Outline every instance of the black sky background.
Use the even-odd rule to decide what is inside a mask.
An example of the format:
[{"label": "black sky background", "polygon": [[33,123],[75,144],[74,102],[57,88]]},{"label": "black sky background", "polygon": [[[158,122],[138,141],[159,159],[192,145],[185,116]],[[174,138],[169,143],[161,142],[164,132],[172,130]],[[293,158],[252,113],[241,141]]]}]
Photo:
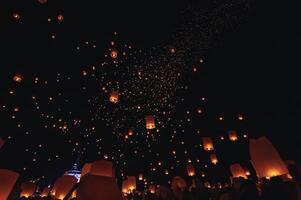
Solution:
[{"label": "black sky background", "polygon": [[[301,109],[300,77],[301,39],[300,22],[301,16],[298,1],[255,1],[254,7],[248,17],[241,22],[241,26],[224,36],[222,43],[207,53],[205,59],[206,66],[203,68],[201,81],[195,79],[192,84],[197,92],[199,87],[201,92],[207,96],[209,106],[215,110],[230,115],[238,112],[245,113],[247,118],[250,122],[249,131],[251,136],[267,135],[279,149],[281,154],[287,159],[300,160],[299,156],[301,139],[300,135]],[[136,46],[146,49],[169,41],[171,35],[180,24],[180,12],[188,5],[201,7],[209,10],[221,1],[187,1],[177,2],[169,0],[163,1],[98,1],[66,1],[62,3],[50,1],[47,9],[36,9],[37,3],[30,4],[20,1],[9,1],[1,0],[1,24],[10,18],[10,13],[15,10],[26,10],[33,15],[27,15],[31,24],[35,23],[36,12],[41,12],[41,16],[46,16],[56,10],[57,14],[63,13],[65,17],[64,26],[58,26],[56,30],[61,33],[54,44],[46,41],[44,32],[51,32],[47,25],[28,29],[25,18],[23,25],[16,27],[7,22],[3,24],[4,29],[0,33],[0,50],[1,54],[0,63],[0,83],[1,93],[7,86],[12,74],[17,70],[25,73],[34,72],[45,74],[50,73],[55,74],[58,69],[68,73],[78,72],[78,66],[95,63],[102,52],[102,47],[98,51],[88,52],[84,58],[68,53],[70,46],[76,46],[78,40],[96,40],[99,47],[105,44],[115,30],[126,40],[130,41]],[[15,37],[11,35],[12,31],[21,31],[22,35]]]}]

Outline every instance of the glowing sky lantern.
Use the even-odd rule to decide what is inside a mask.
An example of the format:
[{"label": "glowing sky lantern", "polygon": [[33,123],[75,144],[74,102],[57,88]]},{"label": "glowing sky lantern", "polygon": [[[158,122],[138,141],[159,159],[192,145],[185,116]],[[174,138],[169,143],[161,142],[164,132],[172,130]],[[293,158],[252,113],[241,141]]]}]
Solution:
[{"label": "glowing sky lantern", "polygon": [[127,180],[123,180],[122,183],[122,192],[124,193],[128,193],[128,189]]},{"label": "glowing sky lantern", "polygon": [[127,179],[127,186],[128,190],[132,192],[134,190],[136,190],[136,177],[134,176],[128,176]]},{"label": "glowing sky lantern", "polygon": [[210,151],[214,150],[212,139],[208,137],[203,137],[203,149],[206,151]]},{"label": "glowing sky lantern", "polygon": [[14,20],[18,20],[22,18],[21,17],[20,14],[16,13],[13,13],[12,15],[14,19]]},{"label": "glowing sky lantern", "polygon": [[211,163],[215,165],[219,162],[218,161],[216,154],[211,154],[210,157]]},{"label": "glowing sky lantern", "polygon": [[138,180],[141,181],[143,180],[143,174],[141,172],[138,177]]},{"label": "glowing sky lantern", "polygon": [[154,129],[155,127],[155,121],[152,115],[148,115],[145,117],[146,125],[146,129]]},{"label": "glowing sky lantern", "polygon": [[156,190],[156,189],[155,185],[150,185],[149,190],[151,194],[155,194]]},{"label": "glowing sky lantern", "polygon": [[50,193],[50,188],[46,187],[42,190],[42,191],[40,196],[43,197],[47,197]]},{"label": "glowing sky lantern", "polygon": [[237,141],[238,139],[236,131],[232,130],[228,132],[228,136],[230,141]]},{"label": "glowing sky lantern", "polygon": [[24,182],[26,183],[22,183],[21,188],[20,198],[21,197],[27,197],[25,198],[32,197],[34,194],[37,186],[35,185],[37,184],[35,184],[31,182]]},{"label": "glowing sky lantern", "polygon": [[64,16],[61,14],[60,13],[57,17],[58,21],[63,21],[64,20]]},{"label": "glowing sky lantern", "polygon": [[230,169],[233,177],[235,178],[242,177],[246,179],[247,179],[246,173],[244,169],[242,168],[240,164],[236,163],[231,165],[230,164]]},{"label": "glowing sky lantern", "polygon": [[110,100],[109,98],[110,102],[115,103],[117,103],[119,98],[119,94],[118,91],[112,91],[110,95]]},{"label": "glowing sky lantern", "polygon": [[19,74],[15,74],[13,78],[14,81],[18,83],[22,82],[23,80],[23,75]]},{"label": "glowing sky lantern", "polygon": [[3,145],[4,147],[5,142],[1,137],[0,140],[0,149],[1,149]]},{"label": "glowing sky lantern", "polygon": [[188,176],[195,176],[195,172],[194,168],[192,164],[188,164],[186,167]]},{"label": "glowing sky lantern", "polygon": [[113,166],[112,162],[107,160],[98,160],[91,163],[86,163],[83,167],[81,173],[81,177],[89,173],[90,174],[100,176],[110,177],[114,177],[114,173]]},{"label": "glowing sky lantern", "polygon": [[289,172],[286,165],[273,145],[266,137],[261,137],[257,139],[250,139],[249,148],[250,152],[251,162],[259,178],[266,177],[271,177],[283,175],[288,174]]},{"label": "glowing sky lantern", "polygon": [[116,59],[118,56],[118,51],[116,49],[112,49],[110,53],[111,58]]},{"label": "glowing sky lantern", "polygon": [[114,178],[108,177],[99,176],[88,174],[82,178],[79,186],[77,190],[77,195],[76,200],[122,200],[122,195],[120,190]]},{"label": "glowing sky lantern", "polygon": [[8,170],[4,169],[0,169],[0,200],[7,200],[7,199],[14,187],[17,180],[19,176],[19,174],[15,172]]},{"label": "glowing sky lantern", "polygon": [[54,186],[55,190],[55,194],[54,195],[55,199],[59,199],[61,200],[65,198],[65,197],[77,182],[77,180],[74,176],[64,175],[57,180]]}]

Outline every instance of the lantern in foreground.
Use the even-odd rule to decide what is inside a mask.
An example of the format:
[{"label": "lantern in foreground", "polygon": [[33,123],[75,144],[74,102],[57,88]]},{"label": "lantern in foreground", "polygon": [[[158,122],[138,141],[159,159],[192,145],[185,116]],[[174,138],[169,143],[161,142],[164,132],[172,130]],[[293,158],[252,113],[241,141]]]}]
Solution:
[{"label": "lantern in foreground", "polygon": [[50,192],[50,188],[46,187],[42,190],[42,192],[40,196],[43,197],[47,197],[48,196]]},{"label": "lantern in foreground", "polygon": [[24,182],[26,183],[22,183],[21,188],[20,198],[21,197],[27,197],[25,198],[32,197],[34,194],[36,189],[36,185],[34,183],[30,182]]},{"label": "lantern in foreground", "polygon": [[128,191],[127,180],[123,180],[122,185],[122,192],[124,193],[128,193]]},{"label": "lantern in foreground", "polygon": [[4,169],[0,169],[0,200],[7,200],[11,192],[12,191],[19,176],[19,174],[15,172],[8,170]]},{"label": "lantern in foreground", "polygon": [[2,147],[5,143],[5,142],[1,137],[0,140],[0,150]]},{"label": "lantern in foreground", "polygon": [[236,163],[234,165],[233,163],[230,167],[231,172],[233,177],[235,178],[242,177],[246,179],[247,179],[246,173],[244,169],[242,168],[240,164]]},{"label": "lantern in foreground", "polygon": [[115,49],[113,49],[110,54],[111,58],[116,59],[118,56],[118,51]]},{"label": "lantern in foreground", "polygon": [[54,186],[55,190],[54,191],[54,195],[55,199],[61,199],[61,200],[65,198],[65,197],[71,190],[77,182],[77,180],[74,176],[64,175],[63,176],[59,178],[56,182]]},{"label": "lantern in foreground", "polygon": [[203,137],[203,149],[206,151],[212,151],[214,149],[212,139],[208,137]]},{"label": "lantern in foreground", "polygon": [[110,102],[115,103],[117,103],[119,98],[119,93],[116,91],[112,91],[110,95],[110,100],[109,98]]},{"label": "lantern in foreground", "polygon": [[148,115],[145,117],[146,125],[146,129],[154,129],[155,127],[155,121],[152,115]]},{"label": "lantern in foreground", "polygon": [[15,76],[14,74],[13,80],[18,83],[22,82],[23,80],[23,76],[20,74],[16,74]]},{"label": "lantern in foreground", "polygon": [[195,172],[194,168],[192,164],[188,164],[186,167],[188,176],[195,176]]},{"label": "lantern in foreground", "polygon": [[134,176],[128,176],[127,179],[127,185],[128,191],[129,191],[133,192],[131,191],[136,190],[136,177]]},{"label": "lantern in foreground", "polygon": [[112,177],[114,177],[113,166],[111,161],[105,160],[98,160],[91,163],[87,163],[83,166],[81,174],[81,178],[82,177],[87,173],[99,176]]},{"label": "lantern in foreground", "polygon": [[210,157],[211,163],[215,165],[219,162],[218,161],[216,154],[211,154]]},{"label": "lantern in foreground", "polygon": [[229,140],[232,141],[237,141],[238,139],[236,131],[232,130],[233,131],[229,131],[228,136],[229,136]]},{"label": "lantern in foreground", "polygon": [[283,175],[289,173],[286,165],[280,156],[278,152],[274,147],[270,141],[265,137],[261,137],[257,139],[251,139],[249,144],[249,148],[250,152],[251,162],[259,178],[264,177],[271,177]]}]

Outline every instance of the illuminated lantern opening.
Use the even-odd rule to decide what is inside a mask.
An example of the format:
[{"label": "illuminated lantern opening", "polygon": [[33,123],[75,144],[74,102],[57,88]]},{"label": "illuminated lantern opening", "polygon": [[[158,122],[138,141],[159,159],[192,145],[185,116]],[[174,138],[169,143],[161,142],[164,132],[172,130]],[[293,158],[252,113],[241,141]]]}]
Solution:
[{"label": "illuminated lantern opening", "polygon": [[238,139],[236,131],[232,130],[233,131],[229,131],[228,136],[229,136],[229,140],[232,141],[237,141]]},{"label": "illuminated lantern opening", "polygon": [[41,197],[47,197],[48,196],[50,192],[50,188],[46,187],[45,187],[42,192],[41,195]]},{"label": "illuminated lantern opening", "polygon": [[0,198],[1,200],[5,200],[9,198],[8,197],[13,189],[17,180],[19,176],[19,174],[15,172],[8,170],[4,169],[0,169]]},{"label": "illuminated lantern opening", "polygon": [[203,147],[205,151],[210,151],[214,150],[212,139],[208,137],[203,137]]},{"label": "illuminated lantern opening", "polygon": [[16,13],[13,13],[13,17],[15,20],[19,20],[21,18],[20,14]]},{"label": "illuminated lantern opening", "polygon": [[195,172],[194,168],[192,164],[188,164],[186,167],[188,176],[195,176]]},{"label": "illuminated lantern opening", "polygon": [[138,180],[141,181],[143,180],[143,174],[141,172],[138,177]]},{"label": "illuminated lantern opening", "polygon": [[21,197],[27,197],[25,198],[32,197],[34,194],[36,189],[36,185],[34,183],[28,182],[24,182],[26,183],[22,183],[21,188],[20,198]]},{"label": "illuminated lantern opening", "polygon": [[54,191],[54,195],[55,199],[60,199],[60,200],[64,199],[66,195],[70,192],[73,187],[77,182],[77,180],[74,176],[64,175],[57,180],[54,186],[55,190]]},{"label": "illuminated lantern opening", "polygon": [[149,191],[151,192],[149,193],[155,194],[156,190],[156,187],[154,185],[150,185]]},{"label": "illuminated lantern opening", "polygon": [[123,180],[122,185],[122,192],[124,193],[128,193],[128,191],[127,180]]},{"label": "illuminated lantern opening", "polygon": [[149,115],[145,117],[146,123],[146,129],[154,129],[155,127],[155,121],[152,115]]},{"label": "illuminated lantern opening", "polygon": [[133,129],[129,129],[128,134],[130,136],[134,135],[133,134]]},{"label": "illuminated lantern opening", "polygon": [[128,176],[127,179],[127,185],[128,191],[133,192],[131,191],[136,190],[136,177],[134,176]]},{"label": "illuminated lantern opening", "polygon": [[116,59],[118,56],[118,51],[115,49],[113,49],[110,54],[111,58]]},{"label": "illuminated lantern opening", "polygon": [[212,164],[216,165],[218,162],[217,156],[215,154],[211,154],[210,157],[210,161],[211,159]]},{"label": "illuminated lantern opening", "polygon": [[23,81],[23,76],[21,74],[18,74],[14,75],[13,79],[14,81],[19,83]]},{"label": "illuminated lantern opening", "polygon": [[247,179],[246,173],[244,169],[242,168],[240,164],[236,163],[237,164],[232,164],[230,167],[231,172],[233,177],[235,178],[242,177],[246,179]]},{"label": "illuminated lantern opening", "polygon": [[257,139],[251,139],[249,145],[250,154],[251,160],[252,165],[253,165],[258,177],[260,178],[265,177],[271,177],[289,174],[289,172],[286,165],[280,156],[278,152],[269,140],[265,137],[261,137]]},{"label": "illuminated lantern opening", "polygon": [[116,91],[112,91],[110,95],[110,102],[115,103],[117,103],[119,98],[119,93]]}]

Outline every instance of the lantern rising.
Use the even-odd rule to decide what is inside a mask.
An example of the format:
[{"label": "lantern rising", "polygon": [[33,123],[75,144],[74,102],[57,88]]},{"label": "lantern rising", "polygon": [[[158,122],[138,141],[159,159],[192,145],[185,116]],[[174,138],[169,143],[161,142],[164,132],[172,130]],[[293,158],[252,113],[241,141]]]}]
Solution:
[{"label": "lantern rising", "polygon": [[211,163],[215,165],[219,162],[218,161],[216,154],[211,154],[210,157]]},{"label": "lantern rising", "polygon": [[123,193],[127,193],[128,191],[127,180],[123,180],[122,185],[122,191]]},{"label": "lantern rising", "polygon": [[151,194],[155,194],[156,190],[156,187],[154,185],[150,185],[150,186],[149,190]]},{"label": "lantern rising", "polygon": [[119,93],[116,91],[112,91],[110,95],[110,102],[115,103],[117,103],[119,98]]},{"label": "lantern rising", "polygon": [[251,162],[259,178],[266,177],[270,178],[271,177],[289,174],[289,172],[286,165],[273,145],[266,137],[261,137],[257,139],[251,139],[250,141],[249,148],[250,152]]},{"label": "lantern rising", "polygon": [[228,136],[229,136],[229,140],[232,141],[237,141],[238,139],[236,131],[232,130],[233,131],[229,131]]},{"label": "lantern rising", "polygon": [[233,163],[230,167],[231,172],[233,177],[235,178],[242,177],[246,179],[247,179],[246,173],[244,169],[242,168],[240,164],[236,163],[234,165]]},{"label": "lantern rising", "polygon": [[47,197],[48,196],[50,192],[50,188],[46,187],[42,190],[41,195],[41,197]]},{"label": "lantern rising", "polygon": [[210,151],[214,150],[212,139],[208,137],[203,137],[203,149],[206,151]]},{"label": "lantern rising", "polygon": [[149,115],[145,117],[146,125],[146,129],[154,129],[155,127],[155,121],[152,115]]},{"label": "lantern rising", "polygon": [[23,76],[20,74],[16,74],[15,76],[14,74],[13,80],[18,83],[21,83],[23,80]]},{"label": "lantern rising", "polygon": [[192,164],[188,164],[186,167],[188,176],[195,176],[195,172],[194,168]]},{"label": "lantern rising", "polygon": [[113,49],[110,54],[111,58],[116,59],[118,56],[118,51],[115,49]]},{"label": "lantern rising", "polygon": [[0,198],[1,200],[5,200],[8,199],[9,196],[14,187],[17,180],[19,176],[19,174],[15,172],[8,170],[4,169],[0,169]]},{"label": "lantern rising", "polygon": [[59,178],[56,182],[54,186],[55,190],[54,191],[54,195],[56,199],[64,199],[65,197],[77,182],[77,179],[75,177],[67,175],[63,175],[63,176]]},{"label": "lantern rising", "polygon": [[143,180],[143,174],[141,172],[138,177],[138,180],[141,181]]},{"label": "lantern rising", "polygon": [[133,192],[131,191],[136,190],[136,177],[134,176],[128,176],[127,179],[127,185],[128,191]]},{"label": "lantern rising", "polygon": [[26,182],[21,185],[21,190],[20,197],[27,197],[25,198],[31,197],[33,196],[36,189],[36,185],[34,183],[28,182]]}]

